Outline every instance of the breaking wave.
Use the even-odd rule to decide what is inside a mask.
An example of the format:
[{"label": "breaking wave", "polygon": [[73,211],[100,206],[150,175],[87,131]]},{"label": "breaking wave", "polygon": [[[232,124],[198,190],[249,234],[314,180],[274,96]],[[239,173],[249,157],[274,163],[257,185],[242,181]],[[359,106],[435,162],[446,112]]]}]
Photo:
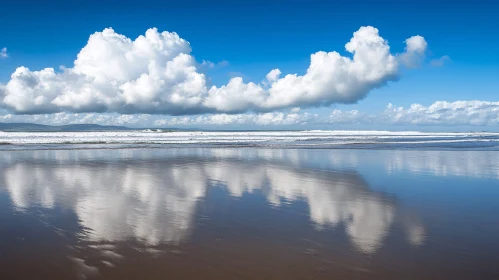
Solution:
[{"label": "breaking wave", "polygon": [[405,148],[476,149],[499,150],[499,133],[443,133],[408,131],[399,132],[381,131],[330,131],[322,130],[300,131],[237,131],[232,132],[222,131],[217,132],[213,131],[166,132],[146,130],[138,131],[81,132],[0,132],[0,149],[7,150],[30,148],[28,149],[77,148],[163,147],[184,147],[188,146],[201,147],[256,147],[279,148],[343,148],[396,149]]}]

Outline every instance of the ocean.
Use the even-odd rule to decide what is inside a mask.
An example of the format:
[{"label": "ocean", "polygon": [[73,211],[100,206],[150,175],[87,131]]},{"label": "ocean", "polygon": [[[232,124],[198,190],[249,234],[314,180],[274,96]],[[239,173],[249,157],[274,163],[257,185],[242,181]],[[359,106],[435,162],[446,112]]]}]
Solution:
[{"label": "ocean", "polygon": [[92,144],[91,148],[102,148],[101,145],[111,148],[138,148],[207,147],[252,147],[275,148],[319,148],[336,149],[340,148],[371,149],[476,149],[499,150],[499,133],[481,132],[468,132],[443,133],[408,131],[397,132],[383,131],[326,131],[322,130],[302,131],[200,131],[187,132],[141,130],[139,131],[79,132],[0,132],[0,149],[7,150],[13,149],[82,148],[89,148],[88,144]]}]

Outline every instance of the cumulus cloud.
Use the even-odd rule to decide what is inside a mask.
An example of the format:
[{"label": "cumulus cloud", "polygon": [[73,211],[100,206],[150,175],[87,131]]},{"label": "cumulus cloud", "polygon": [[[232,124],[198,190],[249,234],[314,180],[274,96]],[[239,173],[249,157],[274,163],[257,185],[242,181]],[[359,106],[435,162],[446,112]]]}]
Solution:
[{"label": "cumulus cloud", "polygon": [[0,51],[0,59],[5,58],[7,58],[8,57],[7,48],[3,47],[5,48],[2,48]]},{"label": "cumulus cloud", "polygon": [[[241,76],[234,77],[224,86],[209,85],[209,80],[199,68],[204,63],[198,63],[191,54],[190,44],[173,32],[159,32],[154,28],[147,30],[145,34],[133,40],[108,28],[91,35],[86,45],[77,56],[73,67],[57,71],[51,68],[33,71],[25,67],[18,67],[6,85],[0,86],[1,105],[14,113],[25,114],[68,112],[111,112],[127,114],[144,113],[151,114],[182,115],[208,113],[221,113],[234,114],[246,112],[268,112],[286,108],[327,106],[334,103],[353,103],[365,97],[370,91],[398,78],[401,63],[412,66],[424,55],[427,45],[423,37],[415,36],[406,40],[406,51],[401,54],[392,54],[387,41],[380,36],[376,28],[369,26],[358,29],[345,47],[351,56],[342,56],[337,51],[328,52],[320,51],[311,55],[310,64],[304,75],[288,74],[281,78],[279,69],[274,69],[267,74],[266,81],[261,83],[245,82]],[[206,67],[215,67],[215,63],[205,62]]]},{"label": "cumulus cloud", "polygon": [[447,63],[452,61],[450,57],[446,55],[445,55],[441,57],[436,59],[432,59],[430,62],[430,65],[434,67],[439,67],[443,66]]},{"label": "cumulus cloud", "polygon": [[427,47],[427,43],[423,36],[416,35],[409,38],[405,41],[406,45],[405,52],[400,55],[399,58],[404,65],[411,68],[418,67],[421,63],[424,58]]},{"label": "cumulus cloud", "polygon": [[186,117],[163,119],[156,125],[168,125],[172,126],[193,125],[286,125],[313,124],[368,124],[391,125],[459,125],[478,126],[495,125],[499,124],[499,102],[483,101],[474,100],[476,101],[458,101],[452,102],[442,101],[438,101],[428,106],[424,106],[420,104],[413,104],[408,107],[396,106],[392,104],[388,104],[384,111],[377,113],[368,113],[357,110],[343,110],[335,109],[328,115],[324,115],[296,110],[292,110],[288,113],[279,112],[260,114],[238,114],[234,115],[224,114],[219,114],[195,117]]},{"label": "cumulus cloud", "polygon": [[495,125],[499,124],[499,102],[483,101],[473,100],[471,101],[457,101],[453,102],[443,101],[438,101],[430,105],[426,106],[419,104],[413,104],[408,107],[396,106],[392,104],[388,104],[384,111],[377,113],[368,113],[357,110],[341,110],[335,109],[328,115],[314,114],[307,112],[301,112],[293,110],[288,113],[279,112],[260,114],[238,114],[234,115],[222,114],[194,117],[171,118],[163,123],[165,125],[228,125],[232,124],[249,125],[287,125],[310,124],[362,124],[401,125],[461,125],[478,126]]},{"label": "cumulus cloud", "polygon": [[328,123],[349,124],[364,123],[368,123],[372,122],[371,120],[372,116],[369,115],[364,113],[357,110],[352,110],[346,111],[335,109],[337,110],[333,110],[329,116]]},{"label": "cumulus cloud", "polygon": [[391,104],[388,105],[383,115],[393,123],[428,125],[497,125],[499,122],[499,102],[480,101],[475,100],[473,101],[458,101],[452,102],[442,101],[438,101],[429,106],[425,106],[418,104],[412,104],[409,108],[400,107],[396,107]]},{"label": "cumulus cloud", "polygon": [[457,101],[453,102],[439,101],[427,106],[419,104],[413,104],[407,107],[397,106],[389,103],[383,111],[376,113],[368,113],[357,110],[342,110],[336,109],[327,114],[321,114],[309,112],[297,108],[293,108],[286,112],[253,113],[235,114],[213,114],[197,116],[172,116],[144,114],[92,113],[69,113],[63,112],[51,114],[20,115],[12,114],[0,111],[0,122],[30,122],[53,125],[59,125],[85,123],[91,123],[105,125],[122,125],[134,127],[172,127],[193,126],[197,127],[230,125],[235,126],[255,125],[259,126],[294,125],[364,124],[393,125],[446,125],[491,126],[499,124],[499,102],[483,101]]},{"label": "cumulus cloud", "polygon": [[158,126],[162,126],[169,125],[167,126],[190,125],[258,125],[262,126],[275,125],[295,125],[306,124],[310,122],[314,122],[318,118],[318,114],[302,113],[304,114],[293,113],[271,112],[272,113],[252,114],[236,114],[232,115],[228,114],[218,114],[194,117],[176,117],[168,119],[164,119],[156,120],[154,124]]},{"label": "cumulus cloud", "polygon": [[266,75],[267,81],[272,82],[273,82],[277,81],[281,73],[282,72],[278,69],[274,69],[271,71]]},{"label": "cumulus cloud", "polygon": [[49,114],[19,115],[6,113],[2,114],[0,110],[0,122],[19,123],[36,123],[48,125],[88,124],[117,125],[146,127],[150,126],[153,116],[145,114],[124,114],[110,113],[112,114],[104,113],[68,113],[64,112]]},{"label": "cumulus cloud", "polygon": [[470,101],[458,101],[452,102],[442,101],[438,101],[428,106],[417,104],[413,104],[408,107],[399,107],[389,104],[383,112],[375,114],[369,114],[360,112],[356,110],[345,111],[339,110],[333,111],[330,115],[329,123],[356,123],[369,124],[373,123],[382,124],[426,125],[469,125],[473,126],[496,125],[499,123],[499,102],[483,101],[474,100]]}]

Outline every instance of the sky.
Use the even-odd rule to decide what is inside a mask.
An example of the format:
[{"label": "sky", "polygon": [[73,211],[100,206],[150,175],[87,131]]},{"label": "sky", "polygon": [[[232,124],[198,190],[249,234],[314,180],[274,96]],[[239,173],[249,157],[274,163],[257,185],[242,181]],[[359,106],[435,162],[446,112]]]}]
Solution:
[{"label": "sky", "polygon": [[245,1],[120,1],[67,0],[63,1],[8,1],[0,5],[0,122],[32,122],[56,125],[75,123],[90,123],[158,128],[261,129],[359,129],[457,131],[499,131],[499,17],[499,2],[491,0],[459,1],[368,1],[364,0],[342,1]]}]

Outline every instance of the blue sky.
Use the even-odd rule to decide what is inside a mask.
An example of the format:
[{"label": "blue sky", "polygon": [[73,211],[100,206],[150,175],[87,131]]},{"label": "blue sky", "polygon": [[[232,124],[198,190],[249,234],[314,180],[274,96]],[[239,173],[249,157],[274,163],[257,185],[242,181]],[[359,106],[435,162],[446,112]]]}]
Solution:
[{"label": "blue sky", "polygon": [[[486,120],[462,120],[463,116],[449,116],[455,120],[445,123],[446,114],[439,115],[440,122],[405,120],[404,125],[460,126],[487,125],[490,130],[497,126],[499,83],[499,56],[497,52],[499,23],[499,2],[491,0],[463,1],[292,1],[90,1],[45,1],[43,5],[36,1],[10,1],[1,4],[0,31],[0,48],[7,48],[7,57],[0,60],[0,85],[9,83],[11,74],[21,65],[33,71],[49,67],[57,68],[61,65],[72,67],[77,55],[87,43],[90,35],[108,27],[133,40],[150,28],[155,26],[160,31],[175,32],[190,43],[192,55],[199,64],[209,60],[215,67],[205,67],[203,71],[210,83],[219,87],[226,85],[231,77],[241,76],[245,82],[262,82],[270,70],[278,68],[282,73],[304,75],[310,63],[310,55],[319,51],[337,51],[343,56],[352,56],[345,49],[345,45],[361,26],[374,26],[390,46],[390,52],[396,55],[404,52],[406,38],[416,35],[423,36],[428,45],[418,67],[400,67],[397,80],[390,80],[383,86],[371,90],[355,104],[341,104],[337,102],[317,108],[305,106],[298,112],[328,116],[333,109],[344,111],[358,110],[364,114],[374,114],[377,120],[353,119],[362,127],[376,126],[389,128],[394,124],[378,120],[389,103],[406,108],[416,103],[428,107],[438,101],[454,102],[460,100],[468,101],[477,100],[488,102],[469,115],[486,114]],[[45,123],[50,117],[23,116],[19,110],[6,106],[3,115],[11,114],[8,120],[31,120]],[[156,111],[149,121],[169,120],[173,117],[158,115]],[[278,108],[274,112],[288,114],[287,108]],[[249,111],[236,113],[257,114],[270,113]],[[437,60],[445,56],[442,65],[435,66]],[[138,121],[129,125],[151,125]],[[314,121],[307,119],[306,123],[313,126]],[[451,110],[460,110],[454,105],[450,105]],[[226,113],[217,109],[213,114]],[[175,124],[164,121],[156,124]],[[321,126],[330,127],[321,120]],[[474,109],[477,104],[467,104]]]}]

